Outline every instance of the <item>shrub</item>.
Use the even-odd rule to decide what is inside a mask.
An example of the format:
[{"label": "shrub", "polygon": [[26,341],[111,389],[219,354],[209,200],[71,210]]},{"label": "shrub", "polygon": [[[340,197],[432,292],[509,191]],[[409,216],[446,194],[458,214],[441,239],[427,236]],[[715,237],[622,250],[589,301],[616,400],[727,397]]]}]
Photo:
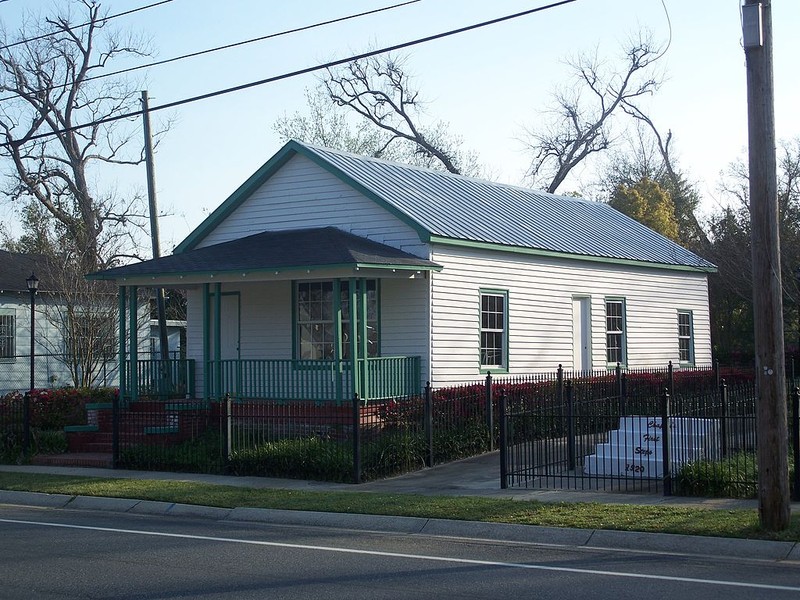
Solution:
[{"label": "shrub", "polygon": [[230,461],[230,470],[237,475],[267,476],[346,482],[352,480],[353,463],[352,444],[314,436],[309,438],[280,440],[264,443],[252,448],[234,451]]},{"label": "shrub", "polygon": [[153,470],[166,470],[180,472],[219,473],[223,472],[222,447],[222,439],[220,433],[210,428],[198,436],[174,445],[164,445],[142,444],[120,449],[120,465],[130,469]]},{"label": "shrub", "polygon": [[704,460],[687,463],[680,468],[674,479],[677,493],[689,496],[740,498],[755,498],[757,494],[757,482],[758,474],[755,454],[742,452],[719,461]]}]

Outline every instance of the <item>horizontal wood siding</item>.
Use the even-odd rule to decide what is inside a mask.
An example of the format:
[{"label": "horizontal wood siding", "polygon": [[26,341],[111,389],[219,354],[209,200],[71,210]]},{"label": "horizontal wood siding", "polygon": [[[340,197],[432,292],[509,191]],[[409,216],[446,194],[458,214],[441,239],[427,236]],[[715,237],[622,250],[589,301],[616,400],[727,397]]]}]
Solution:
[{"label": "horizontal wood siding", "polygon": [[231,214],[202,240],[198,247],[203,247],[267,231],[278,231],[305,228],[333,226],[343,230],[405,251],[428,259],[428,249],[413,229],[373,201],[350,187],[305,157],[299,155],[294,157],[258,189]]},{"label": "horizontal wood siding", "polygon": [[381,356],[421,356],[421,386],[428,378],[429,367],[428,358],[428,332],[429,318],[428,303],[429,283],[428,279],[386,279],[381,281],[380,294],[381,301],[380,314]]},{"label": "horizontal wood siding", "polygon": [[555,370],[559,364],[573,368],[573,297],[591,298],[591,352],[593,369],[606,368],[605,339],[605,297],[625,298],[628,367],[665,367],[670,359],[678,365],[677,310],[693,311],[696,364],[711,364],[711,350],[707,282],[705,274],[546,258],[524,257],[507,253],[435,246],[431,259],[445,266],[442,272],[431,274],[431,327],[432,379],[436,385],[473,381],[482,376],[479,367],[479,295],[481,289],[508,290],[510,374]]}]

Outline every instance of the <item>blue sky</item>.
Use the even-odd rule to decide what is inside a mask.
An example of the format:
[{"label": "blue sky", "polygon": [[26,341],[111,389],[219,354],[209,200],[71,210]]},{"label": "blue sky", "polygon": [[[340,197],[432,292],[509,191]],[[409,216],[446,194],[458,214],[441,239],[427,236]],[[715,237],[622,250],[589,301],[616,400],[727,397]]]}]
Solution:
[{"label": "blue sky", "polygon": [[[662,62],[667,78],[659,92],[645,103],[658,128],[673,131],[679,163],[700,186],[706,213],[722,201],[717,190],[719,172],[744,152],[746,145],[746,87],[738,0],[579,0],[572,4],[409,49],[407,66],[426,100],[429,118],[445,120],[501,182],[520,184],[529,159],[520,140],[525,126],[533,127],[550,102],[550,92],[568,77],[565,57],[597,48],[600,55],[612,59],[628,37],[642,27],[651,30],[658,41],[669,39],[668,11],[672,33],[670,48]],[[279,116],[305,110],[304,90],[317,84],[312,74],[180,107],[169,114],[177,120],[162,142],[155,157],[159,205],[170,214],[161,221],[163,251],[168,252],[281,146],[271,127]],[[379,46],[385,46],[540,6],[546,1],[421,0],[415,4],[379,14],[147,70],[141,85],[149,91],[153,106],[303,68]],[[116,21],[117,26],[129,28],[151,39],[161,59],[393,4],[393,0],[333,2],[320,0],[281,2],[258,0],[176,0]],[[786,140],[800,135],[800,85],[793,62],[800,53],[800,1],[781,0],[773,4],[777,136]],[[7,27],[15,26],[24,7],[51,6],[51,2],[12,0],[0,5],[0,16]],[[144,167],[119,177],[120,190],[145,187]],[[107,0],[101,3],[113,14],[153,1]],[[577,171],[567,190],[591,182],[593,171],[590,165]]]}]

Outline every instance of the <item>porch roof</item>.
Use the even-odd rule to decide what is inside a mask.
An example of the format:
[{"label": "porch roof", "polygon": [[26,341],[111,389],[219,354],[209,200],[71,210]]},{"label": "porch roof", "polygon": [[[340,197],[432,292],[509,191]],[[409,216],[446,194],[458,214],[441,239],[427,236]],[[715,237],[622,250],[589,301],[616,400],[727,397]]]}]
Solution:
[{"label": "porch roof", "polygon": [[222,243],[186,251],[181,253],[101,271],[88,275],[89,279],[124,280],[167,278],[191,275],[206,276],[229,273],[244,274],[270,273],[290,271],[343,268],[429,271],[442,269],[440,265],[395,248],[331,227],[280,231],[269,231]]}]

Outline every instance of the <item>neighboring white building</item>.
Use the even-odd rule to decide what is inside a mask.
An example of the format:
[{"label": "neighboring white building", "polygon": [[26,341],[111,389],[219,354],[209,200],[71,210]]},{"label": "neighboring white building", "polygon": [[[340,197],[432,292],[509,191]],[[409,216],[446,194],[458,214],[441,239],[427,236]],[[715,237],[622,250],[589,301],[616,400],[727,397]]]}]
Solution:
[{"label": "neighboring white building", "polygon": [[[389,392],[380,386],[410,365],[390,364],[388,357],[414,359],[414,388],[429,380],[435,387],[478,380],[487,373],[519,375],[564,368],[581,371],[614,368],[618,362],[629,368],[712,364],[707,278],[715,266],[603,203],[566,197],[358,156],[290,141],[237,190],[168,256],[91,275],[116,281],[124,291],[143,285],[187,288],[188,292],[187,356],[197,362],[197,387],[208,398],[229,392],[245,397],[327,398],[355,391],[370,398]],[[336,390],[314,393],[308,387],[333,382]],[[324,372],[322,379],[310,377],[309,371]]]}]

